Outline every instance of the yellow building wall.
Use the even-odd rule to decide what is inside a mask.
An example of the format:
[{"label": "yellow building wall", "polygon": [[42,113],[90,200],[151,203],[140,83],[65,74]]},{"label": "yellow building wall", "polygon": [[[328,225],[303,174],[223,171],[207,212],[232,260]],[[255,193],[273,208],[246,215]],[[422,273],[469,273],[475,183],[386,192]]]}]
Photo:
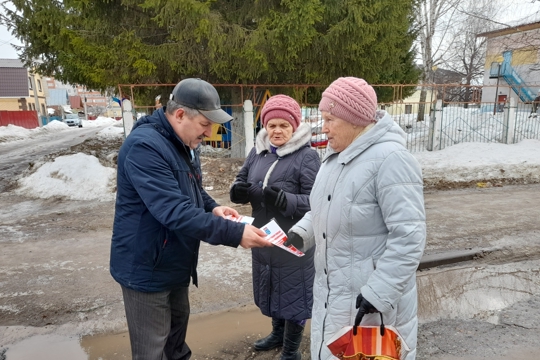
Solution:
[{"label": "yellow building wall", "polygon": [[[26,100],[27,106],[27,110],[36,110],[40,115],[47,116],[46,91],[46,81],[38,74],[34,74],[29,72],[29,76],[33,77],[32,89],[29,89],[29,96]],[[36,104],[35,94],[38,98],[38,103]],[[32,104],[32,108],[31,109],[30,104]]]},{"label": "yellow building wall", "polygon": [[[511,65],[514,66],[526,65],[540,63],[538,54],[540,49],[533,47],[529,46],[518,49],[512,50],[512,58]],[[502,54],[490,54],[486,56],[486,60],[485,64],[486,68],[489,68],[493,62],[503,63],[503,58]]]},{"label": "yellow building wall", "polygon": [[[0,110],[10,111],[31,110],[35,109],[38,113],[42,115],[46,115],[46,83],[39,74],[35,74],[29,73],[29,77],[33,77],[32,89],[29,89],[29,97],[24,98],[26,102],[26,109],[22,109],[19,100],[22,98],[0,98]],[[37,94],[38,99],[38,103],[36,105],[36,100],[34,94]]]},{"label": "yellow building wall", "polygon": [[[385,104],[385,110],[391,115],[401,115],[405,114],[407,109],[410,109],[410,113],[416,114],[419,110],[420,99],[421,91],[417,89],[413,94],[402,101],[393,103]],[[429,114],[430,109],[431,111],[431,106],[430,102],[435,99],[435,94],[432,94],[432,91],[427,91],[426,95],[425,106],[424,110],[425,114]],[[410,105],[409,108],[405,106]]]},{"label": "yellow building wall", "polygon": [[490,55],[486,55],[486,59],[485,66],[488,70],[490,68],[492,63],[495,62],[502,63],[503,61],[503,59],[502,54],[494,54]]},{"label": "yellow building wall", "polygon": [[526,47],[514,50],[512,58],[512,66],[534,64],[538,63],[538,48],[530,47]]},{"label": "yellow building wall", "polygon": [[[25,110],[20,108],[19,98],[4,98],[0,100],[0,110],[9,111],[16,111]],[[42,114],[44,107],[46,112],[46,103],[45,99],[40,98],[37,106],[35,106],[35,110]],[[33,97],[25,98],[26,102],[27,110],[34,110],[35,100]]]},{"label": "yellow building wall", "polygon": [[18,99],[16,98],[0,98],[0,110],[5,111],[20,111],[19,106]]}]

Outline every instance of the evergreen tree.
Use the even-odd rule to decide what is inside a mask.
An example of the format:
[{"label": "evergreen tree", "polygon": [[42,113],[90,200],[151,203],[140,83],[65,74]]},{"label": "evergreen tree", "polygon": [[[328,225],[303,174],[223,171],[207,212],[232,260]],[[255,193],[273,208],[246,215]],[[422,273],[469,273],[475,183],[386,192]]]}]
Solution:
[{"label": "evergreen tree", "polygon": [[412,0],[221,0],[217,1],[177,0],[12,0],[15,10],[6,9],[7,15],[12,21],[6,24],[26,46],[22,51],[22,60],[42,73],[70,83],[83,84],[91,88],[102,89],[122,83],[176,83],[180,78],[194,76],[218,83],[328,84],[339,76],[355,76],[364,78],[371,83],[415,83],[419,75],[414,67],[411,46],[415,35],[411,30]]}]

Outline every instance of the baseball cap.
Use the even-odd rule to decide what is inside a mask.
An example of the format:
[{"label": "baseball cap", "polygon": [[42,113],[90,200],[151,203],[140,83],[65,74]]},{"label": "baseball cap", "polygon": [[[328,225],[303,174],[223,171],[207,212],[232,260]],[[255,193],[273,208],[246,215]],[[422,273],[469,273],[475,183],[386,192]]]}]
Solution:
[{"label": "baseball cap", "polygon": [[181,105],[197,110],[208,119],[214,123],[223,124],[233,119],[228,113],[221,109],[220,100],[218,92],[210,83],[198,78],[189,78],[181,81],[174,87],[172,94],[172,100]]}]

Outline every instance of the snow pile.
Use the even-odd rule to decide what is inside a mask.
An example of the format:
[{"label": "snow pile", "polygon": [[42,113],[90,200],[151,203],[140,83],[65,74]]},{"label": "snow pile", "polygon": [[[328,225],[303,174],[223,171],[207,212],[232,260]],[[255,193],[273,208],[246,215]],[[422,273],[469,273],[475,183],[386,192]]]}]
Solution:
[{"label": "snow pile", "polygon": [[53,120],[44,126],[40,128],[36,128],[31,130],[36,130],[36,132],[49,132],[62,131],[70,128],[69,127],[66,123],[57,120]]},{"label": "snow pile", "polygon": [[118,127],[120,126],[112,125],[114,126],[109,126],[103,129],[97,133],[97,137],[106,139],[109,138],[120,138],[124,136],[124,131],[123,127]]},{"label": "snow pile", "polygon": [[422,166],[425,185],[431,186],[440,183],[459,183],[464,184],[474,182],[491,182],[493,185],[519,183],[523,184],[540,182],[540,140],[525,140],[517,144],[511,145],[496,143],[461,143],[438,151],[413,153]]},{"label": "snow pile", "polygon": [[98,116],[96,120],[83,120],[83,127],[94,127],[113,126],[122,126],[122,120],[116,120],[112,118],[108,117]]},{"label": "snow pile", "polygon": [[31,130],[21,127],[15,125],[9,124],[10,125],[0,127],[0,143],[4,142],[8,142],[20,140],[25,139],[30,135]]},{"label": "snow pile", "polygon": [[54,132],[61,131],[65,130],[69,128],[65,123],[58,121],[52,121],[46,125],[42,127],[37,127],[33,129],[29,129],[11,124],[4,126],[0,126],[0,143],[24,140],[28,138],[33,138],[42,134],[49,132]]},{"label": "snow pile", "polygon": [[[524,140],[517,144],[485,143],[465,142],[436,151],[412,152],[422,166],[425,189],[442,189],[473,186],[497,186],[512,184],[540,183],[540,140]],[[84,121],[84,127],[103,127],[87,145],[86,152],[92,155],[86,155],[80,152],[74,155],[56,157],[55,161],[35,165],[34,172],[19,181],[20,188],[16,191],[27,196],[45,198],[58,196],[74,200],[94,200],[109,201],[114,200],[114,185],[116,176],[115,161],[116,151],[123,138],[123,129],[122,122],[110,118],[101,117],[93,121]],[[214,149],[204,146],[200,149],[205,157],[203,164],[205,185],[225,188],[229,186],[242,163],[240,159],[230,159],[239,162],[228,164],[229,158],[223,158],[222,149]],[[23,140],[48,132],[78,131],[59,121],[54,121],[46,126],[30,130],[12,125],[0,128],[0,147],[2,142],[19,141],[24,146]],[[410,132],[407,136],[415,136],[414,130],[418,130],[418,135],[428,131],[425,122],[415,122],[411,116],[406,116],[405,130]],[[100,154],[100,150],[106,151],[106,161],[100,156],[101,162],[94,155]],[[231,169],[224,175],[222,169]],[[111,168],[101,164],[110,164]]]},{"label": "snow pile", "polygon": [[103,201],[109,201],[114,200],[114,185],[116,170],[112,168],[102,166],[96,157],[80,153],[72,155],[57,157],[53,162],[48,162],[39,167],[36,172],[25,178],[19,180],[20,188],[16,191],[20,194],[40,198],[61,197],[76,200],[91,200],[95,199]]}]

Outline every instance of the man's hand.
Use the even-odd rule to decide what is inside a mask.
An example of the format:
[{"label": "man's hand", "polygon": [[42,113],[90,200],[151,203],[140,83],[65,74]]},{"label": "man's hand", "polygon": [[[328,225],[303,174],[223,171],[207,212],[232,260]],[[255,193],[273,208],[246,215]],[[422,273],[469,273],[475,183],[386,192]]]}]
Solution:
[{"label": "man's hand", "polygon": [[234,209],[230,207],[226,206],[216,206],[212,211],[213,214],[217,216],[224,217],[230,215],[232,215],[234,217],[238,217],[239,215],[239,213]]},{"label": "man's hand", "polygon": [[304,245],[304,241],[302,237],[296,233],[294,232],[289,231],[287,235],[287,239],[283,245],[288,247],[288,246],[292,245],[296,248],[300,250],[302,249]]},{"label": "man's hand", "polygon": [[357,295],[356,303],[356,307],[358,310],[355,320],[353,328],[353,335],[357,335],[357,327],[359,326],[362,319],[365,314],[370,313],[375,313],[379,312],[371,303],[364,298],[363,298],[362,294]]},{"label": "man's hand", "polygon": [[269,241],[265,240],[266,234],[261,230],[251,225],[246,224],[244,230],[241,242],[240,241],[240,246],[246,249],[257,247],[269,247],[274,245]]}]

